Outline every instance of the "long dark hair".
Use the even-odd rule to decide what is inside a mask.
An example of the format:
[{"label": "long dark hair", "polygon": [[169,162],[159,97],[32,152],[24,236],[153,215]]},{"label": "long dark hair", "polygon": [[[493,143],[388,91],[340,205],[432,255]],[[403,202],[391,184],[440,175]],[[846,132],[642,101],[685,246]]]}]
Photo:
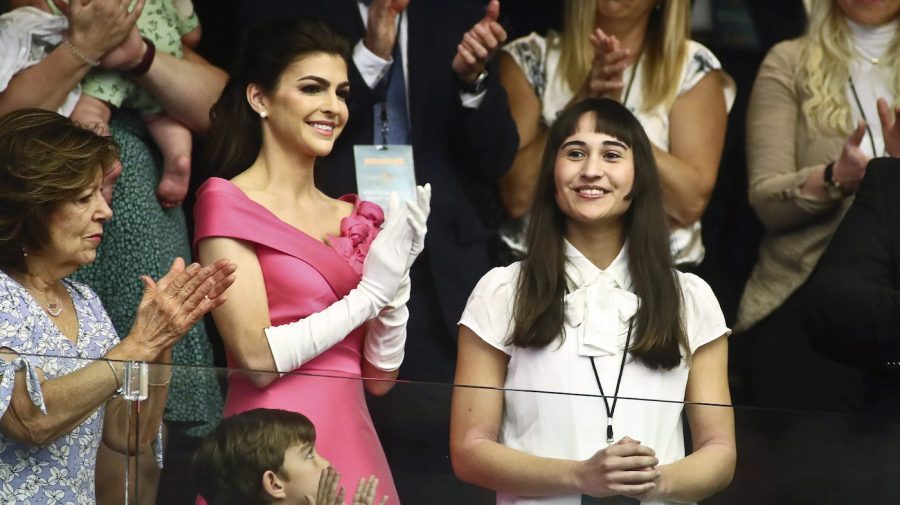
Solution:
[{"label": "long dark hair", "polygon": [[338,55],[348,62],[350,57],[350,44],[338,31],[323,21],[305,18],[294,18],[261,23],[246,33],[228,82],[210,112],[211,123],[207,138],[205,164],[207,174],[215,174],[225,178],[231,178],[249,167],[258,157],[262,142],[262,132],[261,119],[247,101],[246,87],[253,82],[268,93],[275,91],[282,74],[291,65],[299,59],[312,53],[321,53]]},{"label": "long dark hair", "polygon": [[605,133],[623,142],[632,149],[634,157],[634,183],[630,196],[632,203],[624,216],[625,235],[629,243],[628,251],[629,269],[634,291],[639,301],[630,353],[650,368],[672,369],[680,364],[682,350],[689,353],[681,312],[682,303],[680,287],[669,247],[669,227],[662,203],[662,193],[657,168],[649,139],[638,121],[622,104],[609,99],[590,99],[578,103],[568,109],[559,117],[550,130],[541,165],[530,222],[526,234],[527,255],[521,267],[514,309],[514,328],[509,340],[513,345],[529,348],[542,348],[564,337],[564,297],[566,292],[564,237],[567,218],[557,205],[554,172],[558,149],[565,140],[576,131],[578,121],[585,114],[592,114],[595,120],[594,131]]}]

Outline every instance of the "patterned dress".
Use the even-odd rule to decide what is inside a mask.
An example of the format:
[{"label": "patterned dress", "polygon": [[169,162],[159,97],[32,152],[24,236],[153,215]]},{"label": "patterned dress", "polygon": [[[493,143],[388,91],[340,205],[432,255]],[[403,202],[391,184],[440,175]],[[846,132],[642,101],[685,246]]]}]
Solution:
[{"label": "patterned dress", "polygon": [[[126,335],[131,328],[143,290],[139,277],[145,274],[157,279],[167,272],[173,260],[179,256],[189,261],[191,256],[184,214],[181,208],[165,209],[160,207],[153,189],[160,183],[161,165],[157,152],[151,150],[145,127],[137,115],[121,110],[113,118],[109,126],[113,137],[119,145],[123,172],[116,184],[112,205],[113,217],[105,226],[104,238],[94,263],[80,269],[73,278],[90,285],[104,302],[110,317],[119,334]],[[221,391],[212,367],[213,357],[204,323],[200,320],[173,349],[173,363],[192,367],[174,367],[164,420],[198,424],[187,433],[199,436],[211,430],[221,417],[222,405]]]},{"label": "patterned dress", "polygon": [[[21,356],[10,362],[0,360],[0,417],[4,414],[10,403],[17,370],[25,369],[29,394],[33,403],[47,413],[34,369],[40,368],[48,381],[71,373],[102,357],[119,342],[116,332],[97,295],[85,285],[67,280],[63,280],[75,307],[79,325],[76,344],[60,332],[48,315],[25,289],[5,273],[0,270],[0,347],[13,350]],[[101,406],[72,431],[44,447],[35,447],[16,442],[0,431],[0,503],[67,504],[94,504],[96,455],[101,439],[105,406]]]}]

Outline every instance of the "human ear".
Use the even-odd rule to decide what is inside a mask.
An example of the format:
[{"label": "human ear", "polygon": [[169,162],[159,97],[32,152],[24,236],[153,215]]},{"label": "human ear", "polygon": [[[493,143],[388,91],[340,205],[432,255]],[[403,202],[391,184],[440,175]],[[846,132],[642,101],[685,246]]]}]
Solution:
[{"label": "human ear", "polygon": [[246,97],[248,102],[253,110],[262,117],[265,117],[268,113],[268,99],[264,90],[258,85],[254,83],[247,84],[246,93]]},{"label": "human ear", "polygon": [[282,499],[286,498],[285,486],[281,479],[277,474],[277,473],[271,470],[267,470],[262,477],[262,488],[264,492],[273,498]]}]

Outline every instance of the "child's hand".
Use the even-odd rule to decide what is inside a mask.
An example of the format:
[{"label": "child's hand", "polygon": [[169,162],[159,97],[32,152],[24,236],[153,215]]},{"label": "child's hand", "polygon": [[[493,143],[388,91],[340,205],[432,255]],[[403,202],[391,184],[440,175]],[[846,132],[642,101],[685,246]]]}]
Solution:
[{"label": "child's hand", "polygon": [[305,496],[307,505],[344,505],[344,489],[339,486],[340,476],[336,470],[332,467],[328,467],[322,471],[320,479],[316,499],[309,495]]},{"label": "child's hand", "polygon": [[[361,478],[353,499],[352,505],[375,505],[376,492],[379,481],[373,474],[366,478]],[[385,495],[377,505],[384,505],[387,503],[388,497]]]}]

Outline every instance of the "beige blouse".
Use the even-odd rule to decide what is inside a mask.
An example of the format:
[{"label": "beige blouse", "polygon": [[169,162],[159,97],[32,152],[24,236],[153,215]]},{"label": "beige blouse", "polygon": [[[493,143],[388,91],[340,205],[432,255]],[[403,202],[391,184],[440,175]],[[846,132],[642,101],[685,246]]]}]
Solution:
[{"label": "beige blouse", "polygon": [[807,94],[803,91],[804,73],[800,58],[803,39],[796,39],[778,44],[770,50],[762,64],[752,91],[747,117],[747,150],[750,203],[766,230],[759,252],[759,258],[748,280],[740,303],[735,331],[746,330],[768,315],[785,301],[809,276],[853,198],[836,198],[822,201],[801,193],[800,189],[812,170],[838,158],[846,135],[810,131],[801,108]]}]

